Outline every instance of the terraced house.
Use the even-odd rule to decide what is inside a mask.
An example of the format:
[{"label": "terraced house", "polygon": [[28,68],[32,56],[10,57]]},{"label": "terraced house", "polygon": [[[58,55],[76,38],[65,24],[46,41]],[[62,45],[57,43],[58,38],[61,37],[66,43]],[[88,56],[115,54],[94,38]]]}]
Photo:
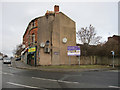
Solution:
[{"label": "terraced house", "polygon": [[[59,12],[59,6],[57,5],[54,6],[54,11],[47,11],[44,16],[41,16],[34,19],[29,23],[27,28],[23,36],[23,43],[25,46],[25,48],[23,52],[22,53],[22,57],[23,61],[27,64],[34,65],[65,65],[69,64],[69,57],[67,54],[67,47],[70,46],[76,46],[76,27],[75,22],[63,13],[61,12]],[[77,64],[78,62],[76,57],[71,57],[71,64]]]}]

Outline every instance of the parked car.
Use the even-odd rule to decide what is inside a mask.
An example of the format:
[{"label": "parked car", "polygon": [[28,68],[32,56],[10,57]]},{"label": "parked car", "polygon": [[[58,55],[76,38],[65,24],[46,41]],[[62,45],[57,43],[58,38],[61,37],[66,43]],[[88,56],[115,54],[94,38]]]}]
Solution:
[{"label": "parked car", "polygon": [[3,60],[3,58],[0,58],[0,60]]},{"label": "parked car", "polygon": [[20,61],[21,59],[21,57],[17,58],[16,57],[15,61]]},{"label": "parked car", "polygon": [[5,58],[3,58],[3,64],[11,64],[11,59],[7,57]]}]

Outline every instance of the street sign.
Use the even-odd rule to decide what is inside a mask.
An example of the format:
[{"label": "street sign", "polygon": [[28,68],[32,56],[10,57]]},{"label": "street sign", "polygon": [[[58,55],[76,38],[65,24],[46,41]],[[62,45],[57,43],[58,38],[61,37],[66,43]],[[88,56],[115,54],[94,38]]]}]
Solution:
[{"label": "street sign", "polygon": [[70,56],[80,56],[80,46],[68,46],[67,49],[68,50],[67,55]]},{"label": "street sign", "polygon": [[116,54],[113,52],[115,51],[110,51],[112,52],[112,55]]},{"label": "street sign", "polygon": [[111,52],[113,56],[113,69],[114,67],[114,57],[115,53],[116,52],[112,51]]}]

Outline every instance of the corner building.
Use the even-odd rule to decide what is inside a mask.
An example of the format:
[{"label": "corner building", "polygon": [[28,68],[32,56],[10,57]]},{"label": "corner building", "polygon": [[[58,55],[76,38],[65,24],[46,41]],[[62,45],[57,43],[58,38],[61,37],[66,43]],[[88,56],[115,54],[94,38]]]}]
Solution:
[{"label": "corner building", "polygon": [[[55,5],[54,7],[54,11],[47,11],[45,15],[37,18],[31,21],[30,24],[29,25],[31,25],[31,23],[34,23],[34,25],[36,25],[37,26],[30,30],[26,30],[26,31],[23,37],[23,44],[25,44],[26,48],[24,52],[23,53],[24,56],[22,56],[27,58],[26,59],[22,59],[28,64],[29,63],[31,63],[31,65],[69,65],[69,56],[67,54],[67,47],[70,46],[76,46],[76,27],[75,22],[63,13],[61,12],[59,12],[59,6]],[[71,56],[70,59],[71,64],[78,64],[78,61],[76,56]],[[33,48],[33,51],[30,51],[31,48],[32,50],[32,47],[35,47],[35,49]],[[25,39],[25,35],[27,37],[29,37],[29,39]],[[25,53],[27,53],[26,56],[25,55]],[[33,58],[33,60],[29,60]],[[35,21],[35,24],[34,22],[31,22],[34,21]],[[30,44],[27,44],[28,43]]]}]

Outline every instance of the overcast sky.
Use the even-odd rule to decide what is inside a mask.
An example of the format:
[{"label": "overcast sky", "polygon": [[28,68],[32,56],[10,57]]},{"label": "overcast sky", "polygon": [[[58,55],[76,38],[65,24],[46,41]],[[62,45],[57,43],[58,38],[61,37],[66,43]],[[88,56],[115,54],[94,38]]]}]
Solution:
[{"label": "overcast sky", "polygon": [[[3,21],[0,21],[0,25],[2,25],[2,27],[0,27],[1,32],[0,35],[0,52],[2,52],[10,56],[12,55],[12,52],[18,44],[22,43],[22,37],[26,29],[29,22],[33,19],[37,17],[45,15],[45,12],[48,10],[53,11],[54,9],[54,5],[59,5],[60,9],[60,11],[67,15],[68,16],[73,20],[76,22],[76,30],[80,30],[80,28],[85,27],[89,27],[90,23],[91,24],[94,26],[98,36],[102,36],[101,42],[106,41],[107,41],[107,37],[114,35],[118,35],[118,2],[4,2],[0,3],[0,11],[2,11],[0,15],[0,19]],[[77,43],[79,43],[78,41]]]}]

